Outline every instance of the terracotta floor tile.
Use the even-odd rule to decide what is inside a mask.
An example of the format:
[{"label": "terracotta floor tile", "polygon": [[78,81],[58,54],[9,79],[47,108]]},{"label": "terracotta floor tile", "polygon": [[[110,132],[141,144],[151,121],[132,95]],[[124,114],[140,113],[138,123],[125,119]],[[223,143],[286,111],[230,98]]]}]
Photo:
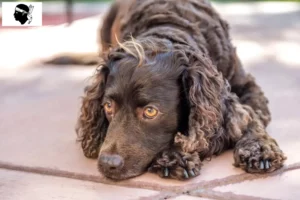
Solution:
[{"label": "terracotta floor tile", "polygon": [[150,190],[121,187],[111,185],[107,185],[99,183],[94,183],[63,178],[48,176],[39,175],[14,171],[4,170],[0,170],[0,192],[1,200],[65,200],[102,200],[116,200],[122,198],[122,200],[133,200],[158,194],[158,192]]},{"label": "terracotta floor tile", "polygon": [[242,183],[236,184],[215,188],[216,191],[225,192],[232,192],[236,194],[246,195],[258,197],[278,199],[291,200],[298,200],[300,197],[300,169],[296,170],[290,171],[280,175],[263,179],[259,179],[251,181],[246,181]]}]

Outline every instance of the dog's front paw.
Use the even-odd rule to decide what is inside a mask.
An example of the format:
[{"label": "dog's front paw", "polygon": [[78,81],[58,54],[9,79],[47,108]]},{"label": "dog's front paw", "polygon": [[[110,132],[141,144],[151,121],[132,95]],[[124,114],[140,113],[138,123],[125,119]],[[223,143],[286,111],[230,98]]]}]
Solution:
[{"label": "dog's front paw", "polygon": [[234,165],[243,169],[247,172],[252,173],[260,173],[271,172],[282,167],[284,162],[286,159],[281,149],[280,149],[273,138],[269,138],[267,139],[249,140],[239,141],[236,145],[234,152],[234,158],[235,162]]},{"label": "dog's front paw", "polygon": [[192,154],[186,153],[180,153],[176,151],[168,150],[161,152],[159,156],[155,158],[153,162],[149,168],[148,171],[155,173],[157,173],[160,177],[167,178],[172,178],[182,180],[192,178],[199,175],[202,164],[199,157],[198,153],[196,152]]}]

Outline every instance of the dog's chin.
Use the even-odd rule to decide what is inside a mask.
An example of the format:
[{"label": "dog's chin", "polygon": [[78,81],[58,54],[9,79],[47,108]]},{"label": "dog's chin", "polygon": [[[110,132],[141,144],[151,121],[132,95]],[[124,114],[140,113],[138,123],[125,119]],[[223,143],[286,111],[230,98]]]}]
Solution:
[{"label": "dog's chin", "polygon": [[100,170],[101,174],[103,174],[105,177],[114,181],[120,181],[136,177],[143,174],[144,172],[145,171],[137,172],[129,172],[125,173],[127,172],[121,173],[114,173],[108,172],[110,173],[104,172]]}]

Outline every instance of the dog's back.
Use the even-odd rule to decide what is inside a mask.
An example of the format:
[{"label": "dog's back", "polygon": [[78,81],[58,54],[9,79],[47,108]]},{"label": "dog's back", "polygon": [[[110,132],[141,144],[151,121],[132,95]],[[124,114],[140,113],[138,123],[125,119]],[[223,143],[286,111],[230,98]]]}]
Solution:
[{"label": "dog's back", "polygon": [[102,51],[105,52],[111,47],[117,46],[117,40],[121,42],[125,40],[129,40],[132,35],[135,38],[142,38],[150,35],[162,38],[166,38],[175,43],[185,44],[196,50],[208,55],[221,72],[229,79],[234,68],[230,65],[236,57],[234,48],[231,44],[228,31],[228,25],[218,14],[207,0],[167,0],[163,1],[159,0],[128,0],[124,1],[120,0],[115,2],[111,7],[104,20],[100,35],[102,46]]}]

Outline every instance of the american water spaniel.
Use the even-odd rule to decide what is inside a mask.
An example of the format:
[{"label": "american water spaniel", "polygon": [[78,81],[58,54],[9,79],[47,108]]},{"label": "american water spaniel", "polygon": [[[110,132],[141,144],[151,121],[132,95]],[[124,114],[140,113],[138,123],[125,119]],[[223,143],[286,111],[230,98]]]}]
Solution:
[{"label": "american water spaniel", "polygon": [[105,17],[100,32],[102,51],[100,64],[92,78],[92,82],[86,86],[76,130],[85,156],[98,159],[98,168],[106,177],[117,180],[125,179],[139,175],[146,171],[154,172],[160,176],[183,180],[200,175],[202,161],[233,147],[234,165],[250,173],[260,173],[271,172],[283,166],[286,158],[276,142],[265,130],[271,119],[267,99],[251,74],[245,72],[230,40],[228,25],[206,0],[120,0],[114,2]]}]

